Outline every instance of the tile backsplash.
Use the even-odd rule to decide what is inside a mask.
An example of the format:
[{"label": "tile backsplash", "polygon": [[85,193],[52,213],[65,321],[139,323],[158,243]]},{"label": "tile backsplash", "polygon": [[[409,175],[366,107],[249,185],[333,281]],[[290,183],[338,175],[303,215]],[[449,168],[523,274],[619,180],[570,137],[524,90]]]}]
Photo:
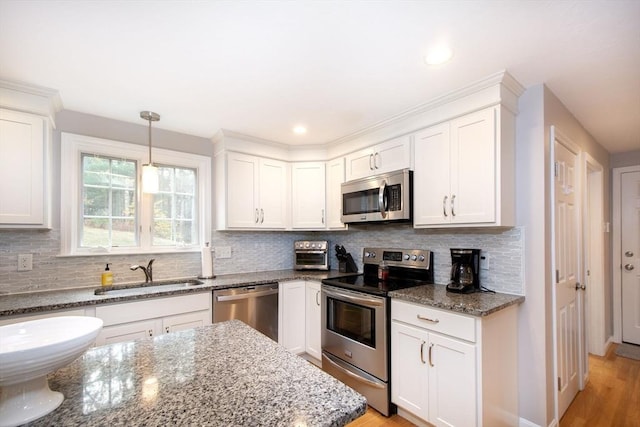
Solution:
[{"label": "tile backsplash", "polygon": [[[322,232],[269,232],[233,231],[213,232],[212,247],[229,246],[232,250],[232,257],[227,259],[214,259],[214,271],[216,275],[267,270],[291,269],[293,265],[293,241],[301,239],[329,240],[331,244],[331,262],[333,270],[338,268],[333,248],[335,244],[342,244],[354,257],[361,270],[362,266],[362,249],[366,246],[380,247],[429,249],[434,252],[435,282],[443,284],[448,281],[451,262],[449,248],[454,247],[479,248],[490,258],[490,269],[481,271],[480,277],[482,285],[500,292],[524,295],[523,262],[524,230],[518,227],[510,229],[422,230],[414,229],[409,225],[376,224],[352,226],[349,231]],[[128,269],[131,264],[146,264],[152,257],[156,260],[153,265],[154,279],[158,280],[179,277],[192,277],[200,274],[200,253],[196,252],[144,255],[107,255],[84,257],[59,257],[60,245],[60,230],[0,230],[0,293],[28,292],[79,287],[96,287],[100,285],[101,274],[107,262],[111,263],[115,283],[124,283],[144,280],[143,272]],[[17,272],[17,256],[22,253],[33,254],[33,271]]]}]

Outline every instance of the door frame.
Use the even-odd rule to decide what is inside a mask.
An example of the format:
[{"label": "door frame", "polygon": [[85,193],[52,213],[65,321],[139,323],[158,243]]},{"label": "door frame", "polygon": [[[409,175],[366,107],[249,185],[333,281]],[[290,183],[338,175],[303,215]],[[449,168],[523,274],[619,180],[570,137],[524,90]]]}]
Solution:
[{"label": "door frame", "polygon": [[612,221],[613,225],[612,248],[612,265],[613,281],[612,285],[613,291],[613,341],[620,344],[622,337],[622,273],[621,269],[622,261],[621,243],[622,239],[621,230],[621,187],[621,174],[629,172],[640,172],[640,165],[635,166],[621,167],[612,169],[612,190],[613,195],[612,202]]},{"label": "door frame", "polygon": [[[554,125],[550,125],[549,133],[550,140],[549,172],[551,211],[551,240],[550,244],[551,256],[550,282],[553,286],[552,297],[552,320],[553,342],[553,376],[554,418],[558,423],[560,419],[559,408],[559,390],[555,384],[559,375],[558,368],[558,338],[557,327],[558,323],[557,314],[556,281],[555,272],[557,268],[556,261],[556,248],[555,187],[555,162],[556,158],[555,145],[556,140],[567,148],[575,153],[577,158],[575,176],[576,207],[579,211],[577,217],[582,221],[583,197],[583,174],[582,149]],[[578,283],[583,281],[583,229],[579,223],[577,237],[578,241],[577,248],[581,253],[576,254],[576,260],[578,264],[576,271]],[[578,311],[578,335],[582,335],[584,324],[579,321],[585,317],[580,312],[581,305],[579,303],[580,295],[576,295]],[[583,375],[578,375],[578,390],[583,390],[585,385]],[[582,373],[583,354],[578,354],[578,371]],[[580,338],[578,338],[578,348],[580,349]]]},{"label": "door frame", "polygon": [[606,230],[604,226],[604,167],[588,153],[584,152],[582,158],[584,175],[583,220],[583,251],[584,261],[582,274],[587,286],[583,301],[585,305],[585,348],[581,355],[585,358],[582,373],[586,382],[589,374],[588,367],[588,352],[604,357],[608,344],[605,329],[605,276],[604,251],[605,241],[604,234]]}]

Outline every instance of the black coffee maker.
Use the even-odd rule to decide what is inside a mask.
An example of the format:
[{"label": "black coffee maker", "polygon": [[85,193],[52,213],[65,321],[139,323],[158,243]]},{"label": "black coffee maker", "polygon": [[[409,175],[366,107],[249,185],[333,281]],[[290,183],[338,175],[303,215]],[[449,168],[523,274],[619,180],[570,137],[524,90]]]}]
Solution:
[{"label": "black coffee maker", "polygon": [[479,271],[480,249],[471,249],[451,248],[452,265],[451,270],[451,277],[450,282],[447,286],[447,291],[459,293],[472,293],[480,290],[479,275]]}]

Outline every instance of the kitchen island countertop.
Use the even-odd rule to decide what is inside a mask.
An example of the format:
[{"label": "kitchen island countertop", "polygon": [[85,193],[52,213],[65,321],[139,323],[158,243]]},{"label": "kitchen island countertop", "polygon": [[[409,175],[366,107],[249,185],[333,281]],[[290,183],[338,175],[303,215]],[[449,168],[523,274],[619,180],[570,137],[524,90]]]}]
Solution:
[{"label": "kitchen island countertop", "polygon": [[520,304],[524,302],[525,296],[508,294],[485,292],[478,292],[466,294],[448,292],[445,285],[432,284],[424,285],[390,292],[389,296],[397,299],[411,302],[479,317],[485,316],[515,304]]},{"label": "kitchen island countertop", "polygon": [[29,426],[182,425],[219,426],[343,426],[366,412],[366,401],[364,397],[303,359],[290,353],[273,341],[239,321],[233,320],[203,327],[145,339],[93,348],[69,365],[54,372],[49,378],[50,389],[62,392],[66,397],[61,406],[43,418],[32,422]]}]

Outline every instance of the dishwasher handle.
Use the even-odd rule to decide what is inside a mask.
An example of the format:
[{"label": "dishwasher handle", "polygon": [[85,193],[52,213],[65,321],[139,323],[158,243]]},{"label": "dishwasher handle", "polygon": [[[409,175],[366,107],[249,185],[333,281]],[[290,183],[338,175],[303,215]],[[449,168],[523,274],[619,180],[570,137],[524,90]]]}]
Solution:
[{"label": "dishwasher handle", "polygon": [[263,291],[253,291],[245,293],[234,295],[220,295],[216,296],[216,301],[220,302],[241,300],[244,299],[253,298],[270,295],[277,294],[279,289],[270,289]]}]

